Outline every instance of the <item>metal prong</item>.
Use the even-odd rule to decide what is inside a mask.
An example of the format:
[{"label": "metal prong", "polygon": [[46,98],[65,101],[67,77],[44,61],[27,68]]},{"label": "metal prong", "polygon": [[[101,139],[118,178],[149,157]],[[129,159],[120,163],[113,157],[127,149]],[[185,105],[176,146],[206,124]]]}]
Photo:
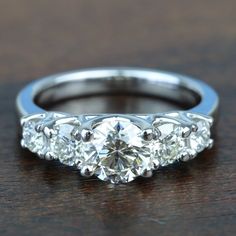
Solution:
[{"label": "metal prong", "polygon": [[154,161],[153,164],[153,169],[156,170],[160,167],[159,161]]},{"label": "metal prong", "polygon": [[91,177],[93,175],[93,171],[91,167],[89,166],[84,166],[81,170],[80,172],[82,176],[87,177]]},{"label": "metal prong", "polygon": [[189,136],[191,133],[191,129],[188,127],[184,127],[182,130],[182,137],[185,138],[189,137]]},{"label": "metal prong", "polygon": [[152,129],[147,129],[143,131],[142,136],[145,141],[150,141],[156,138],[154,137],[156,136]]},{"label": "metal prong", "polygon": [[92,141],[90,140],[93,138],[93,134],[92,130],[84,129],[81,131],[81,136],[83,141],[86,142]]},{"label": "metal prong", "polygon": [[214,144],[214,140],[212,139],[210,139],[208,144],[207,149],[211,149],[212,148]]},{"label": "metal prong", "polygon": [[27,148],[25,142],[23,138],[21,141],[21,147],[23,148]]},{"label": "metal prong", "polygon": [[211,117],[209,117],[208,121],[211,127],[213,125],[214,121],[215,120]]},{"label": "metal prong", "polygon": [[23,127],[25,125],[26,121],[23,117],[20,121],[21,126]]},{"label": "metal prong", "polygon": [[198,130],[198,126],[196,124],[192,124],[191,126],[191,130],[192,132],[196,132]]},{"label": "metal prong", "polygon": [[182,154],[180,159],[185,162],[190,160],[194,158],[195,156],[191,154],[187,153],[183,153],[185,154]]},{"label": "metal prong", "polygon": [[55,159],[53,153],[51,152],[46,152],[44,156],[46,160],[51,160]]},{"label": "metal prong", "polygon": [[38,133],[43,131],[43,130],[45,126],[42,124],[37,124],[35,127],[36,132],[38,132]]},{"label": "metal prong", "polygon": [[47,138],[50,138],[48,139],[52,138],[53,135],[57,133],[56,132],[54,129],[48,127],[44,127],[43,132]]},{"label": "metal prong", "polygon": [[142,175],[142,177],[143,177],[147,178],[152,177],[153,174],[152,170],[145,170]]},{"label": "metal prong", "polygon": [[40,159],[45,159],[45,153],[43,152],[38,152],[37,155],[38,155]]}]

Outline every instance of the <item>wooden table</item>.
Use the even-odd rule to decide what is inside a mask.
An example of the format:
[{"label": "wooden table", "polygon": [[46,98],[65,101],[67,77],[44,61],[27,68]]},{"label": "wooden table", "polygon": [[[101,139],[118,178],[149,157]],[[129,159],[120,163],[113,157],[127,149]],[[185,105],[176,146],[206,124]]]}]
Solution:
[{"label": "wooden table", "polygon": [[[63,1],[1,0],[0,5],[0,161],[0,235],[149,235],[235,235],[236,231],[236,107],[236,4],[235,0],[163,1],[148,1],[135,0],[119,1],[103,0],[97,1],[77,0]],[[86,179],[79,176],[77,171],[54,162],[43,161],[26,151],[21,150],[17,133],[18,122],[15,113],[15,95],[26,82],[41,76],[66,70],[88,67],[113,65],[140,66],[157,68],[174,71],[199,77],[217,89],[221,98],[220,116],[215,135],[216,142],[213,149],[205,152],[195,160],[161,170],[152,179],[140,179],[124,186],[111,186],[94,178]],[[153,109],[154,101],[149,101],[149,108]],[[90,103],[92,108],[97,103]]]}]

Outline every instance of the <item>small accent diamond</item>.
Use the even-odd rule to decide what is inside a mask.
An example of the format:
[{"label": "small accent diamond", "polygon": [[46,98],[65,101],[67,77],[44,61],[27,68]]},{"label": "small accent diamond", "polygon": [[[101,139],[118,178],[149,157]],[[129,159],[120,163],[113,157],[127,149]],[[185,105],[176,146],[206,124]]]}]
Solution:
[{"label": "small accent diamond", "polygon": [[37,154],[43,153],[43,152],[46,148],[45,144],[47,143],[47,140],[45,136],[42,132],[37,132],[35,127],[37,123],[34,121],[29,121],[24,124],[23,129],[22,136],[23,134],[23,142],[22,140],[24,146],[34,153],[39,153]]},{"label": "small accent diamond", "polygon": [[201,152],[210,145],[210,144],[212,140],[210,137],[211,135],[210,129],[211,125],[208,121],[203,119],[204,118],[196,117],[192,117],[193,123],[194,121],[197,128],[197,130],[196,131],[191,133],[189,137],[186,139],[185,140],[185,152],[189,154],[189,158],[187,158],[187,160],[192,159],[190,158],[196,156],[196,154],[200,152]]},{"label": "small accent diamond", "polygon": [[155,154],[156,152],[155,158],[158,159],[161,166],[165,166],[173,163],[180,158],[181,153],[184,145],[183,139],[181,135],[182,131],[181,126],[174,123],[168,122],[166,123],[155,123],[154,126],[159,129],[161,135],[157,141],[155,143]]},{"label": "small accent diamond", "polygon": [[58,158],[60,162],[66,165],[72,166],[75,165],[75,149],[76,145],[78,145],[71,135],[72,131],[74,128],[74,126],[69,124],[61,124],[54,127],[54,130],[56,130],[56,134],[50,139],[50,143],[51,149],[55,158]]}]

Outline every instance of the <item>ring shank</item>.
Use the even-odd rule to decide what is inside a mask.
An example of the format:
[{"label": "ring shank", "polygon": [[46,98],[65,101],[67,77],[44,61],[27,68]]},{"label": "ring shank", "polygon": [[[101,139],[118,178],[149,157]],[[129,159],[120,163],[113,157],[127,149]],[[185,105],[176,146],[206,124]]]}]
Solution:
[{"label": "ring shank", "polygon": [[49,102],[55,102],[64,99],[69,99],[77,96],[81,96],[105,94],[120,94],[124,93],[129,94],[142,94],[161,97],[162,98],[179,102],[188,101],[193,107],[187,111],[214,116],[218,107],[218,96],[214,90],[204,82],[186,76],[152,69],[128,68],[94,68],[96,69],[81,70],[49,76],[35,81],[24,88],[19,94],[17,98],[17,109],[20,116],[44,112],[46,111],[37,104],[43,104]]}]

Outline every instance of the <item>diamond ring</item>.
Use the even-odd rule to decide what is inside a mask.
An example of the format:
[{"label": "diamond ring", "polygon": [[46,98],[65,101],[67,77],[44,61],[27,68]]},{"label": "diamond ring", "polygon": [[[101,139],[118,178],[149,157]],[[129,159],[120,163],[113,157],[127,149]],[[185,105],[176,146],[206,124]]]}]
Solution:
[{"label": "diamond ring", "polygon": [[[65,165],[77,167],[82,175],[88,177],[94,175],[104,181],[108,181],[112,183],[127,183],[139,176],[150,177],[153,171],[160,167],[169,165],[175,162],[191,160],[206,148],[212,148],[213,140],[211,136],[211,129],[213,122],[213,118],[217,112],[219,100],[216,92],[210,86],[203,82],[183,75],[151,69],[127,68],[96,68],[87,70],[80,70],[49,76],[35,81],[26,86],[19,94],[17,98],[17,109],[21,118],[22,134],[21,146],[47,160],[58,160]],[[76,115],[54,111],[45,111],[40,104],[49,102],[53,102],[78,96],[104,94],[107,93],[116,93],[147,94],[179,102],[188,101],[194,105],[190,110],[150,114],[80,114]]]}]

